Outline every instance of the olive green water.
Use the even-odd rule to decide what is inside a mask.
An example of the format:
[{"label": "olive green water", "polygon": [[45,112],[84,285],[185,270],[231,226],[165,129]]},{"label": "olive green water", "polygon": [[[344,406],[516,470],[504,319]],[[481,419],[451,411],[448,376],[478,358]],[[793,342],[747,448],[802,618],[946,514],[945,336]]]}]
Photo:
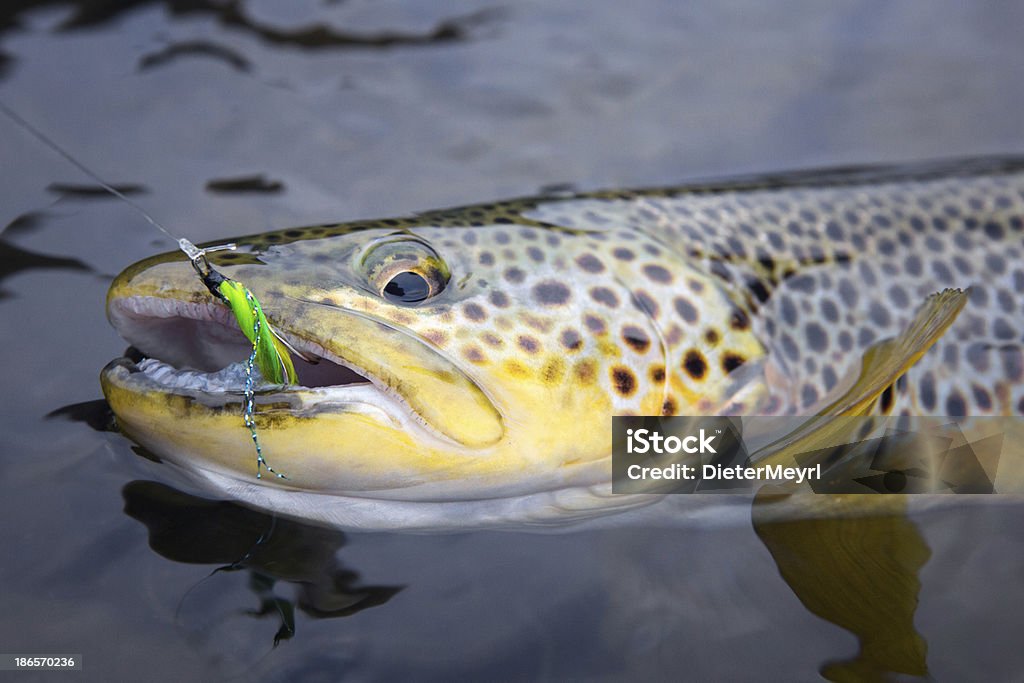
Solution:
[{"label": "olive green water", "polygon": [[[0,122],[0,343],[4,383],[0,413],[0,653],[82,653],[82,680],[314,680],[639,678],[685,680],[864,680],[894,671],[944,680],[1021,680],[1024,664],[1018,636],[1024,621],[1024,509],[1009,504],[955,507],[905,520],[663,525],[545,535],[482,532],[443,536],[341,534],[190,496],[163,467],[135,453],[130,442],[103,429],[97,371],[125,346],[104,320],[103,299],[111,275],[135,260],[171,246],[123,204],[82,190],[90,182],[6,121]],[[694,177],[810,166],[1024,151],[1024,51],[1019,36],[1024,10],[955,3],[809,2],[775,8],[764,2],[581,2],[570,3],[264,2],[108,2],[6,3],[0,11],[0,97],[115,184],[137,186],[133,197],[173,230],[198,241],[289,226],[394,214],[518,195],[567,184],[580,189],[668,184]]]}]

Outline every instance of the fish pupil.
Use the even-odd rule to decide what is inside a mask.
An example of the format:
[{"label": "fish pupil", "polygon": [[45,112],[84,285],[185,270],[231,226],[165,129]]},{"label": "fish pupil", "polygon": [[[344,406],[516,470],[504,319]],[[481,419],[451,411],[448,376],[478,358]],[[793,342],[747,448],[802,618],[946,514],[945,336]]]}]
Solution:
[{"label": "fish pupil", "polygon": [[423,276],[413,272],[407,271],[396,274],[384,287],[384,296],[391,301],[406,303],[415,303],[425,300],[430,294],[429,284]]}]

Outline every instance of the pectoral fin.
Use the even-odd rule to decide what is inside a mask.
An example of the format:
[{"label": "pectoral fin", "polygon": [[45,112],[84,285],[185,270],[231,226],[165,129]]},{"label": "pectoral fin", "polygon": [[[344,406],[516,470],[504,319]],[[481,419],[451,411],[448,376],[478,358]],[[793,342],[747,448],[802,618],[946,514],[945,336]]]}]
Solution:
[{"label": "pectoral fin", "polygon": [[910,323],[898,336],[880,342],[872,346],[864,353],[859,375],[854,383],[844,393],[791,433],[761,449],[751,459],[761,464],[792,464],[796,455],[844,443],[854,421],[831,419],[836,417],[859,416],[868,414],[878,397],[917,362],[943,335],[968,301],[969,291],[946,289],[927,298]]}]

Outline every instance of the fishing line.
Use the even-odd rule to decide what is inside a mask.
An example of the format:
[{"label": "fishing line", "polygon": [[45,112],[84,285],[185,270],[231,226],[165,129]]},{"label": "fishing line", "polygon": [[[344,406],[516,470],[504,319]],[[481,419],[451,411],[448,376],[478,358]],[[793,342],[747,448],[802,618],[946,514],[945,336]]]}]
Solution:
[{"label": "fishing line", "polygon": [[226,277],[214,269],[205,254],[217,251],[237,249],[234,243],[200,248],[187,239],[176,237],[145,210],[99,176],[1,101],[0,110],[12,121],[104,189],[133,208],[151,225],[178,244],[179,249],[184,252],[202,282],[215,298],[228,306],[246,337],[252,342],[252,348],[245,366],[245,387],[243,415],[245,425],[249,430],[257,455],[257,479],[261,479],[263,467],[280,479],[288,479],[285,475],[274,470],[264,459],[254,417],[254,368],[258,368],[265,379],[274,383],[286,385],[293,382],[296,375],[289,353],[290,347],[269,324],[260,304],[251,291],[239,282]]}]

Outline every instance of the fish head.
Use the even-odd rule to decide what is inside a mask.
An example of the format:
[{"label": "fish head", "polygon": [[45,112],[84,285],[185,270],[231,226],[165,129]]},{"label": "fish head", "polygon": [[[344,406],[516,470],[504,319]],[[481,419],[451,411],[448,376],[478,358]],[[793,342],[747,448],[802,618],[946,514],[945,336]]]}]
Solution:
[{"label": "fish head", "polygon": [[[255,426],[266,461],[288,479],[263,478],[263,484],[321,493],[422,501],[501,497],[609,482],[612,415],[714,412],[727,392],[726,342],[710,339],[708,322],[720,318],[724,336],[737,315],[710,285],[697,287],[700,271],[659,256],[663,265],[652,271],[653,251],[636,242],[623,252],[607,235],[540,225],[505,207],[499,216],[468,208],[456,215],[426,214],[412,218],[287,230],[236,240],[237,250],[208,254],[217,271],[251,289],[274,329],[294,350],[297,379],[289,386],[257,384],[254,405]],[[103,389],[124,432],[158,456],[184,466],[251,483],[258,472],[254,442],[244,423],[244,362],[251,349],[228,308],[211,296],[181,254],[164,254],[128,267],[112,284],[108,298],[108,319],[137,352],[107,365],[102,376]],[[692,292],[685,306],[699,309],[705,324],[690,326],[673,311],[683,305],[670,293],[688,276]],[[703,348],[701,377],[686,377],[693,364],[680,349]],[[748,358],[756,353],[756,341],[734,343]],[[676,283],[660,282],[670,268]],[[646,264],[651,279],[637,283]]]}]

